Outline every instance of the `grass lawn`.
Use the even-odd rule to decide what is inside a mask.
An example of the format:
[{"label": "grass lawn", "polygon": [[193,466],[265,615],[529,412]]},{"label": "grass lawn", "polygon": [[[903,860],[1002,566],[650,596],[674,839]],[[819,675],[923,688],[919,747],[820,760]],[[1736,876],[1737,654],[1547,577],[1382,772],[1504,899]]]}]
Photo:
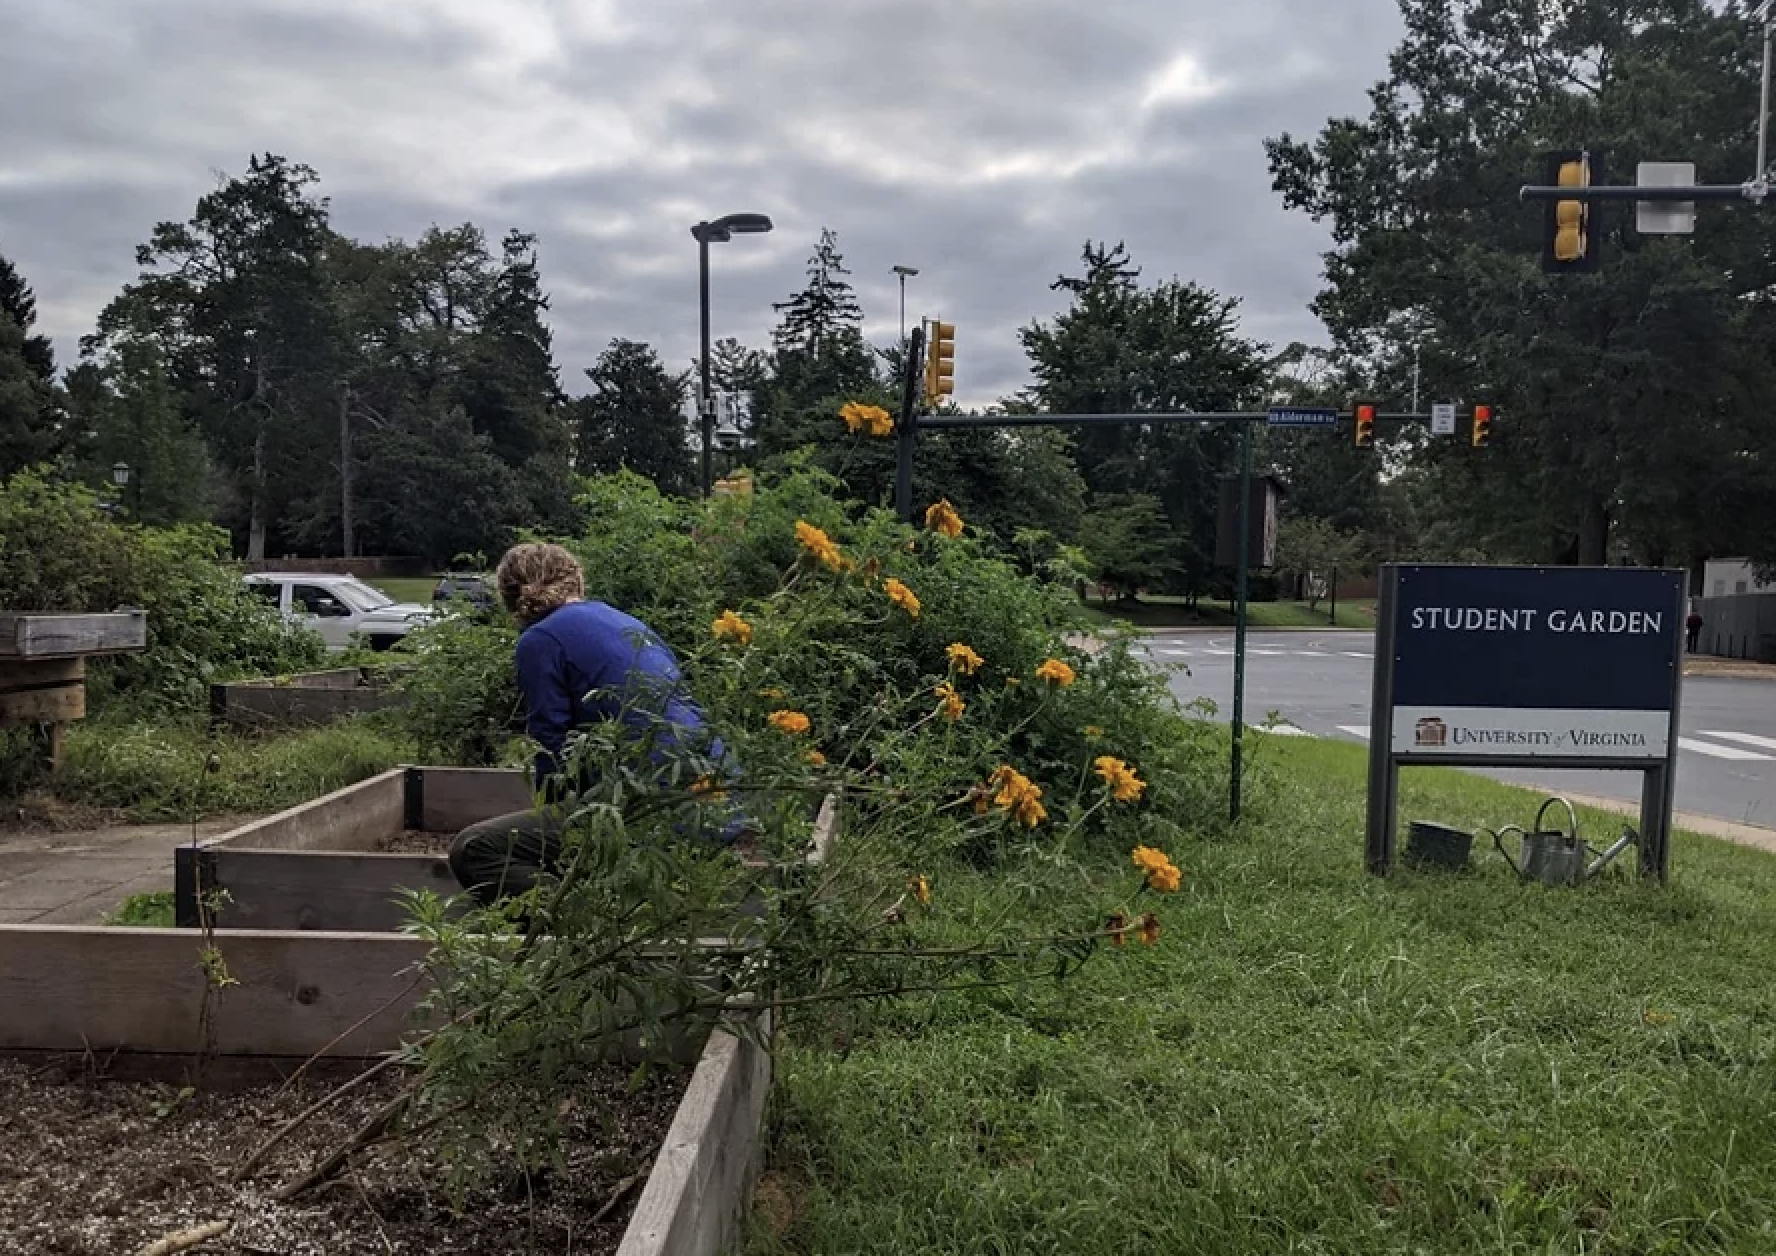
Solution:
[{"label": "grass lawn", "polygon": [[411,602],[427,605],[431,604],[433,592],[437,585],[436,576],[421,578],[377,578],[365,582],[379,589],[398,602]]},{"label": "grass lawn", "polygon": [[[1133,604],[1087,602],[1084,609],[1089,617],[1106,621],[1121,620],[1149,628],[1233,626],[1234,610],[1229,603],[1202,600],[1194,610],[1186,608],[1181,598],[1148,596]],[[1329,602],[1310,610],[1304,602],[1248,602],[1248,625],[1252,628],[1332,628]],[[1336,627],[1373,630],[1375,623],[1375,604],[1372,598],[1338,602]]]},{"label": "grass lawn", "polygon": [[[1520,885],[1488,846],[1467,876],[1399,873],[1383,883],[1362,872],[1363,750],[1328,741],[1264,738],[1251,824],[1244,836],[1172,850],[1187,876],[1183,893],[1163,904],[1160,944],[1102,953],[1069,983],[911,1001],[833,1022],[805,1018],[789,1025],[772,1106],[772,1155],[747,1249],[752,1253],[1350,1253],[1659,1253],[1776,1252],[1776,859],[1710,839],[1679,835],[1670,887],[1643,886],[1627,871],[1579,891]],[[938,901],[965,921],[1057,922],[1083,892],[1078,870],[1019,866],[988,875],[952,871],[932,879]],[[1410,770],[1403,779],[1402,816],[1469,825],[1530,821],[1536,797],[1453,770]],[[1586,835],[1601,845],[1613,822],[1591,814]]]}]

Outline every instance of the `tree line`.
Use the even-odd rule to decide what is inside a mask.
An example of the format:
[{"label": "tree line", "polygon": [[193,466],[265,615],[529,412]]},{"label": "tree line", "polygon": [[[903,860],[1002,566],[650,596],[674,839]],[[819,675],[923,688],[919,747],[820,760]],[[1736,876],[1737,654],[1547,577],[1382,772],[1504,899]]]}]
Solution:
[{"label": "tree line", "polygon": [[[1501,417],[1492,447],[1384,427],[1376,450],[1354,449],[1348,432],[1263,432],[1258,459],[1287,486],[1284,566],[1304,571],[1400,559],[1696,565],[1710,554],[1776,560],[1776,220],[1756,208],[1706,208],[1694,237],[1639,237],[1628,210],[1602,217],[1603,266],[1585,279],[1540,274],[1540,212],[1515,198],[1545,148],[1600,145],[1619,174],[1641,158],[1693,158],[1704,180],[1737,181],[1752,161],[1759,49],[1747,14],[1693,0],[1584,0],[1549,11],[1527,0],[1401,0],[1408,31],[1364,118],[1332,119],[1312,141],[1281,135],[1265,145],[1283,203],[1330,225],[1333,242],[1315,310],[1332,335],[1328,348],[1263,346],[1241,334],[1238,301],[1183,278],[1148,279],[1123,245],[1088,240],[1072,270],[1053,281],[1063,308],[1019,331],[1032,381],[991,411],[1126,412],[1238,410],[1291,403],[1490,401]],[[616,336],[570,391],[556,367],[534,237],[514,229],[494,243],[474,224],[430,228],[412,242],[361,243],[336,231],[313,169],[268,153],[200,199],[188,221],[158,224],[137,252],[138,276],[103,310],[75,365],[60,375],[25,282],[0,258],[0,474],[43,462],[98,484],[116,460],[133,466],[124,506],[145,522],[220,521],[245,555],[402,553],[437,559],[493,551],[521,530],[572,527],[580,476],[627,468],[678,494],[697,488],[688,412],[693,370],[672,370],[648,344]],[[945,496],[1037,568],[1085,572],[1119,588],[1214,593],[1225,579],[1212,565],[1218,482],[1234,470],[1237,433],[1217,427],[1131,425],[1078,431],[974,429],[922,437],[917,472],[922,493]],[[754,398],[745,442],[722,466],[813,461],[865,500],[888,500],[893,443],[849,434],[835,416],[847,399],[895,406],[901,345],[871,345],[835,233],[823,231],[765,346],[719,341],[710,361],[715,387]]]}]

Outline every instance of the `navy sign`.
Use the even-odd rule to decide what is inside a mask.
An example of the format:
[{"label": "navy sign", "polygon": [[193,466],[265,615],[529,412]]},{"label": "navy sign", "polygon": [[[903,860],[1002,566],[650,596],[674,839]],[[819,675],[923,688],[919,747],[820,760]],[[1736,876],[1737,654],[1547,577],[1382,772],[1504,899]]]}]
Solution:
[{"label": "navy sign", "polygon": [[1339,413],[1336,409],[1315,407],[1272,407],[1267,412],[1267,425],[1274,427],[1335,427],[1339,421]]},{"label": "navy sign", "polygon": [[1666,758],[1682,647],[1684,586],[1682,573],[1628,568],[1516,568],[1401,565],[1399,569],[1393,628],[1391,748],[1396,755],[1422,759],[1469,757],[1647,760]]}]

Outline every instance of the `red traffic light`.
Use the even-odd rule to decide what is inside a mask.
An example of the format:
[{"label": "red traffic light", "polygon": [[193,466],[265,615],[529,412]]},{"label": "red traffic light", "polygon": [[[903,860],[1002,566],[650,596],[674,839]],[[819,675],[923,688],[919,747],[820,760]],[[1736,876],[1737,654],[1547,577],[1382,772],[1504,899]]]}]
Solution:
[{"label": "red traffic light", "polygon": [[1473,412],[1471,444],[1475,447],[1481,447],[1490,443],[1493,418],[1493,406],[1483,404],[1474,406]]},{"label": "red traffic light", "polygon": [[1374,426],[1379,407],[1372,403],[1358,403],[1353,406],[1353,423],[1354,443],[1357,448],[1368,448],[1374,444]]}]

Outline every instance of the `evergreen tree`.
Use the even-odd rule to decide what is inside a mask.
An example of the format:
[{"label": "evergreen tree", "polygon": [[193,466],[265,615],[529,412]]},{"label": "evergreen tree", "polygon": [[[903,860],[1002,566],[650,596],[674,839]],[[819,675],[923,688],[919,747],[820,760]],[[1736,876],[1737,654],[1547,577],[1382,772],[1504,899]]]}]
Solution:
[{"label": "evergreen tree", "polygon": [[4,255],[0,255],[0,314],[9,316],[17,324],[23,338],[22,356],[33,373],[45,384],[52,383],[55,377],[54,347],[47,336],[33,334],[36,318],[36,302],[33,290]]},{"label": "evergreen tree", "polygon": [[55,408],[53,392],[26,356],[28,342],[19,324],[8,314],[0,313],[0,479],[51,457],[54,451],[55,433],[52,425]]},{"label": "evergreen tree", "polygon": [[669,375],[654,350],[644,343],[614,338],[587,374],[594,392],[569,404],[577,433],[576,469],[585,476],[627,469],[651,479],[663,492],[689,494],[695,485],[695,469],[684,414],[689,391],[689,374]]}]

